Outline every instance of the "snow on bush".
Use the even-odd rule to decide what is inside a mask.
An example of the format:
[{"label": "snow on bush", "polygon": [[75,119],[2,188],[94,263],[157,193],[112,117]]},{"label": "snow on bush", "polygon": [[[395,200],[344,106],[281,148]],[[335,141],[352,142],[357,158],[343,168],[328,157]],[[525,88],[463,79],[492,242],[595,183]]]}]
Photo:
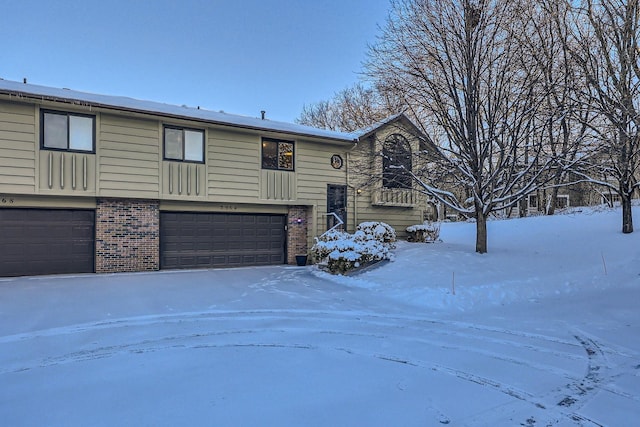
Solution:
[{"label": "snow on bush", "polygon": [[332,252],[345,243],[342,243],[348,241],[350,235],[344,232],[335,230],[330,230],[319,237],[315,239],[316,243],[311,249],[311,253],[316,260],[325,260],[329,255]]},{"label": "snow on bush", "polygon": [[373,261],[388,259],[392,257],[391,250],[395,241],[395,230],[387,224],[380,222],[367,222],[359,225],[356,232],[352,234],[339,231],[330,231],[317,238],[315,245],[311,248],[311,252],[315,259],[326,264],[329,271],[334,274],[343,274],[352,269]]},{"label": "snow on bush", "polygon": [[393,244],[396,240],[396,234],[394,229],[389,225],[383,222],[364,222],[357,225],[357,230],[362,232],[369,236],[369,239],[374,239],[386,243]]},{"label": "snow on bush", "polygon": [[439,239],[441,224],[440,222],[425,221],[423,224],[413,225],[406,228],[408,235],[407,240],[410,242],[428,242],[428,243],[437,241]]}]

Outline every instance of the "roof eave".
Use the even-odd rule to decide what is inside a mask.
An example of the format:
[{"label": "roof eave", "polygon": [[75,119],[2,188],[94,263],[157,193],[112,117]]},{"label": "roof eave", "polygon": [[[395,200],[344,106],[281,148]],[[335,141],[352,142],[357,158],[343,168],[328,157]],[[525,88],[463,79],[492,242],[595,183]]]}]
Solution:
[{"label": "roof eave", "polygon": [[358,136],[342,138],[303,132],[299,132],[283,129],[276,129],[251,125],[233,123],[211,119],[194,117],[187,114],[183,115],[156,111],[149,109],[140,109],[84,100],[71,97],[66,98],[62,97],[10,90],[4,89],[0,89],[0,95],[14,96],[21,98],[65,103],[82,106],[101,108],[118,111],[150,115],[162,117],[194,121],[218,126],[288,135],[305,137],[317,140],[329,141],[348,145],[358,143]]}]

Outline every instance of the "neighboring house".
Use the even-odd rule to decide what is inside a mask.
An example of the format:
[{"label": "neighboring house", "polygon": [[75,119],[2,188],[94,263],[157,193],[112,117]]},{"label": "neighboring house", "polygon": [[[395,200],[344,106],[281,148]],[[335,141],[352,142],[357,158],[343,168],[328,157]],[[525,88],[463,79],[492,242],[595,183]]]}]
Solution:
[{"label": "neighboring house", "polygon": [[[294,263],[296,253],[305,253],[316,237],[333,225],[331,211],[343,219],[346,231],[353,231],[359,222],[373,220],[388,222],[402,235],[406,226],[421,222],[429,206],[414,192],[396,163],[405,162],[404,151],[413,149],[415,128],[402,114],[357,133],[341,133],[273,121],[112,96],[106,96],[0,80],[0,276],[64,273],[144,271],[163,269],[221,267]],[[382,179],[364,179],[353,172],[353,159],[365,159]],[[378,150],[400,150],[393,160],[377,155]]]},{"label": "neighboring house", "polygon": [[[585,181],[580,182],[580,178],[574,175],[570,175],[569,179],[573,182],[558,188],[558,192],[555,204],[555,213],[562,212],[570,208],[605,204],[611,207],[620,206],[620,197],[609,188],[591,182]],[[527,197],[521,202],[522,210],[515,207],[502,213],[506,217],[511,217],[537,215],[543,215],[548,212],[552,197],[550,188],[543,188],[527,195]],[[640,191],[635,190],[633,197],[635,199],[640,198]]]}]

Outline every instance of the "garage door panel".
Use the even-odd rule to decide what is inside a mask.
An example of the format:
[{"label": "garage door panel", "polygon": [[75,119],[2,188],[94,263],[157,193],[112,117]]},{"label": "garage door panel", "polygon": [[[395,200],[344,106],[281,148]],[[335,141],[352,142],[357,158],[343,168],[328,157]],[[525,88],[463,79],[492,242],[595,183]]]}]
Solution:
[{"label": "garage door panel", "polygon": [[212,256],[211,258],[212,260],[211,265],[214,267],[221,267],[228,266],[227,257],[222,255],[218,255],[216,256]]},{"label": "garage door panel", "polygon": [[58,210],[47,211],[49,212],[41,211],[36,215],[40,220],[44,220],[45,214],[47,218],[50,222],[51,221],[63,222],[73,217],[72,213],[68,211]]},{"label": "garage door panel", "polygon": [[260,263],[270,263],[271,261],[271,257],[267,254],[263,254],[265,255],[259,255],[256,257],[256,261]]},{"label": "garage door panel", "polygon": [[242,228],[236,225],[231,225],[227,230],[227,236],[231,238],[238,239],[242,238]]},{"label": "garage door panel", "polygon": [[285,262],[285,246],[286,236],[284,215],[204,213],[160,213],[160,238],[161,268],[166,269],[182,268],[223,267],[282,264]]},{"label": "garage door panel", "polygon": [[226,251],[228,248],[227,243],[223,240],[212,237],[212,239],[214,239],[210,245],[212,246],[210,246],[213,251],[220,251],[218,252]]},{"label": "garage door panel", "polygon": [[91,242],[87,241],[88,242],[83,242],[73,243],[71,246],[72,250],[71,251],[74,256],[83,257],[84,257],[87,252],[89,252],[93,251],[93,246],[95,245]]},{"label": "garage door panel", "polygon": [[[39,259],[47,256],[50,252],[54,252],[55,254],[59,254],[65,250],[64,246],[56,243],[45,242],[41,244],[35,244],[29,245],[25,247],[26,251],[23,251],[23,255],[29,257]],[[57,256],[52,255],[51,259],[56,260]]]},{"label": "garage door panel", "polygon": [[253,258],[249,259],[246,262],[241,255],[229,255],[227,259],[228,264],[231,266],[240,266],[248,264],[250,264],[252,260],[253,262]]},{"label": "garage door panel", "polygon": [[8,276],[94,272],[95,236],[95,211],[88,210],[18,209],[0,209],[0,276]]},{"label": "garage door panel", "polygon": [[243,239],[255,239],[257,236],[257,231],[255,228],[251,229],[246,228],[242,230],[242,235]]},{"label": "garage door panel", "polygon": [[184,255],[179,259],[182,267],[183,263],[185,265],[196,265],[195,261],[196,259],[196,257],[187,255]]},{"label": "garage door panel", "polygon": [[198,256],[196,259],[196,263],[198,266],[207,267],[212,263],[212,259],[211,256]]},{"label": "garage door panel", "polygon": [[76,240],[93,241],[93,239],[95,232],[94,230],[88,227],[84,228],[82,227],[78,227],[73,229],[71,234],[73,239]]},{"label": "garage door panel", "polygon": [[[20,241],[23,235],[24,235],[24,231],[20,225],[14,225],[16,226],[3,227],[3,234],[2,238],[5,240],[16,241]],[[4,221],[0,220],[0,224]]]},{"label": "garage door panel", "polygon": [[195,246],[197,251],[208,251],[209,247],[210,247],[208,242],[204,241],[198,241],[200,242],[196,242]]},{"label": "garage door panel", "polygon": [[239,251],[245,248],[243,246],[244,242],[243,241],[236,239],[233,240],[228,242],[227,245],[227,249],[230,251]]},{"label": "garage door panel", "polygon": [[275,258],[274,260],[272,255],[271,263],[274,263],[275,262]]}]

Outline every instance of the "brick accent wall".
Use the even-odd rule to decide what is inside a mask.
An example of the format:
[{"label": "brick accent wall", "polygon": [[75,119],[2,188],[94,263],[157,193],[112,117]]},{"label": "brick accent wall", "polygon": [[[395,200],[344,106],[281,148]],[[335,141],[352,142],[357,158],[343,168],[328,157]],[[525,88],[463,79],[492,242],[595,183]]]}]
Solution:
[{"label": "brick accent wall", "polygon": [[287,264],[296,264],[296,260],[295,256],[301,254],[307,254],[308,248],[307,240],[308,238],[308,221],[307,206],[290,206],[288,212],[287,223],[288,227],[287,240]]},{"label": "brick accent wall", "polygon": [[103,198],[97,200],[96,217],[96,273],[114,272],[154,271],[159,269],[159,200],[112,199]]}]

